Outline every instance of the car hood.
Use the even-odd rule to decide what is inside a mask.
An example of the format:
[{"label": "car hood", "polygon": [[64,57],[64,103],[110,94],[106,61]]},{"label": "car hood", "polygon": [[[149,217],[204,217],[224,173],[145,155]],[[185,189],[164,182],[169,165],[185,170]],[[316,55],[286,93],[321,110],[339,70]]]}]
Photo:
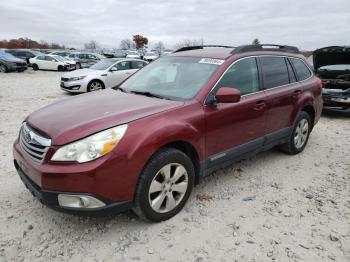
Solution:
[{"label": "car hood", "polygon": [[27,117],[25,121],[34,128],[42,132],[51,138],[53,145],[62,145],[82,138],[108,128],[126,123],[176,107],[183,106],[184,102],[154,98],[128,93],[124,93],[118,90],[110,89],[93,93],[89,93],[65,99],[61,101],[54,103],[36,111]]},{"label": "car hood", "polygon": [[95,73],[99,71],[99,72],[103,72],[104,71],[96,70],[87,68],[85,69],[81,69],[69,72],[64,74],[62,77],[70,78],[73,77],[85,76],[89,74]]},{"label": "car hood", "polygon": [[331,65],[350,64],[350,47],[340,46],[331,46],[315,50],[313,54],[313,59],[314,67],[317,71],[320,67]]}]

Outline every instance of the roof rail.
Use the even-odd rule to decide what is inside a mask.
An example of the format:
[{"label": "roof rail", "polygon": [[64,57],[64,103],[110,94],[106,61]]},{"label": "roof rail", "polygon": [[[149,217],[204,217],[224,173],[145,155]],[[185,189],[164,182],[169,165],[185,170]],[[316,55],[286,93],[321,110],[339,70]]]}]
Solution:
[{"label": "roof rail", "polygon": [[184,47],[177,49],[174,53],[183,51],[187,51],[199,49],[202,49],[206,47],[215,47],[230,48],[234,48],[233,46],[217,45],[199,45],[197,46],[192,46]]},{"label": "roof rail", "polygon": [[285,45],[267,44],[261,44],[257,45],[243,45],[236,48],[230,53],[232,54],[236,54],[245,52],[256,51],[274,51],[285,52],[296,53],[300,53],[299,49],[297,47]]}]

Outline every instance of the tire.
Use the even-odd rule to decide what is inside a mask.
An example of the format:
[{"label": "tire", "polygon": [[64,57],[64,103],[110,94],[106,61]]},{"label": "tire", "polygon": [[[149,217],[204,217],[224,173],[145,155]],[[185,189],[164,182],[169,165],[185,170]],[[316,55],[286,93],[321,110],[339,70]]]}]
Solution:
[{"label": "tire", "polygon": [[169,219],[177,214],[183,208],[191,193],[194,183],[195,173],[193,164],[189,157],[181,151],[171,148],[163,148],[154,155],[153,155],[145,167],[141,175],[137,186],[134,200],[135,204],[133,211],[141,218],[148,221],[157,222],[163,221]]},{"label": "tire", "polygon": [[60,65],[58,67],[58,71],[60,72],[64,71],[64,67]]},{"label": "tire", "polygon": [[99,80],[94,80],[90,81],[90,82],[87,87],[87,92],[97,91],[101,90],[105,88],[104,83]]},{"label": "tire", "polygon": [[0,64],[0,73],[6,73],[8,71],[6,66],[2,64]]},{"label": "tire", "polygon": [[288,142],[279,146],[282,151],[288,154],[293,155],[297,154],[303,151],[308,141],[312,127],[311,118],[309,114],[302,110],[294,125],[292,133]]},{"label": "tire", "polygon": [[39,68],[37,64],[33,64],[32,67],[34,71],[40,70],[39,69]]},{"label": "tire", "polygon": [[80,63],[76,63],[76,69],[81,69],[81,64]]}]

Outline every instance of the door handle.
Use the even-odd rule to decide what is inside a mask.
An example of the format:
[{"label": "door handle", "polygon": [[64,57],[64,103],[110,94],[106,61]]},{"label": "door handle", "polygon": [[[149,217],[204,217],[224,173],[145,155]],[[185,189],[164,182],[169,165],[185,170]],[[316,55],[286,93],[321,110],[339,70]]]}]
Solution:
[{"label": "door handle", "polygon": [[255,104],[254,109],[254,110],[258,111],[263,109],[267,106],[266,105],[265,101],[259,101]]},{"label": "door handle", "polygon": [[298,98],[302,92],[301,90],[296,90],[295,92],[294,90],[293,96],[294,98]]}]

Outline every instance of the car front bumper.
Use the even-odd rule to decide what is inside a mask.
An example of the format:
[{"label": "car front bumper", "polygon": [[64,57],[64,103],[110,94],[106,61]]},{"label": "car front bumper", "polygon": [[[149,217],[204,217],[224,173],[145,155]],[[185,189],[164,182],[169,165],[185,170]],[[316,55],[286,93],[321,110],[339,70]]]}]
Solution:
[{"label": "car front bumper", "polygon": [[87,86],[88,82],[83,79],[84,80],[72,81],[62,81],[61,79],[60,85],[61,89],[68,92],[76,93],[80,93],[87,92]]},{"label": "car front bumper", "polygon": [[[64,192],[45,190],[41,188],[28,177],[14,160],[15,166],[19,176],[26,187],[32,194],[35,197],[42,203],[51,208],[60,211],[67,213],[74,214],[92,216],[104,216],[118,213],[128,211],[132,206],[132,201],[113,202],[96,195],[87,193],[80,193]],[[88,196],[97,199],[105,204],[104,206],[95,208],[81,208],[62,206],[60,204],[58,198],[59,195],[71,195]]]},{"label": "car front bumper", "polygon": [[322,94],[324,103],[324,109],[325,111],[344,112],[350,111],[350,88],[346,90],[336,89],[324,89]]},{"label": "car front bumper", "polygon": [[24,71],[29,67],[25,64],[17,64],[15,65],[11,65],[8,67],[9,71]]}]

